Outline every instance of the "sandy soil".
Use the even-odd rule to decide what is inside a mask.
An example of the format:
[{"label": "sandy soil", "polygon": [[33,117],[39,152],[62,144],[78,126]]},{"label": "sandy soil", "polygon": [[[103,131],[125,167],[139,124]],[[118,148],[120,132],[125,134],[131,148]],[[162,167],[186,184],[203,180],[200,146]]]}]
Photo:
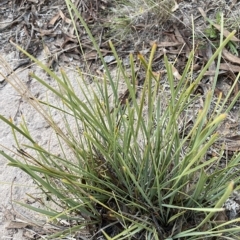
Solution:
[{"label": "sandy soil", "polygon": [[[48,204],[45,198],[42,196],[34,183],[27,174],[16,168],[7,165],[7,160],[0,156],[0,230],[0,239],[33,239],[35,233],[40,234],[47,230],[41,231],[41,227],[45,228],[46,219],[42,216],[28,210],[13,202],[17,201],[29,204],[36,207],[40,205],[33,199],[38,197],[42,201]],[[41,115],[35,111],[33,107],[17,93],[11,84],[8,83],[0,89],[0,114],[7,118],[11,117],[16,124],[21,124],[23,115],[28,126],[33,138],[41,145],[44,147],[50,148],[52,152],[57,153],[59,149],[57,143],[54,139],[53,134],[51,129]],[[38,99],[44,100],[49,99],[51,103],[56,104],[58,100],[55,96],[47,91],[37,82],[29,77],[29,71],[33,72],[53,86],[55,83],[40,69],[35,66],[33,66],[27,69],[21,69],[14,74],[10,75],[9,78],[16,82],[20,80],[24,82],[33,95],[38,97]],[[7,148],[16,152],[16,145],[10,128],[0,120],[0,142],[1,150]],[[7,55],[2,52],[3,58],[13,64],[14,52]],[[66,66],[65,70],[67,71],[70,79],[75,80],[77,74]],[[54,120],[62,126],[61,117],[56,115]],[[6,75],[6,70],[0,67],[0,72]],[[17,225],[17,223],[22,221],[28,223]],[[44,58],[44,53],[38,57],[40,59]],[[73,80],[73,86],[77,84],[77,82]]]},{"label": "sandy soil", "polygon": [[[46,219],[42,216],[30,211],[13,201],[18,201],[23,203],[27,203],[38,208],[38,199],[45,202],[46,200],[40,193],[36,186],[29,176],[19,169],[7,165],[9,162],[0,155],[0,239],[16,239],[14,240],[35,239],[45,232],[41,229],[48,227],[45,225]],[[60,11],[65,9],[63,0],[53,0],[45,2],[43,1],[36,1],[36,3],[23,1],[3,1],[0,5],[0,50],[1,62],[6,61],[13,70],[19,63],[19,59],[23,57],[19,53],[7,40],[9,36],[21,37],[17,40],[20,45],[25,46],[26,42],[28,50],[33,51],[33,47],[32,40],[26,32],[24,34],[24,20],[31,21],[31,12],[34,7],[38,7],[36,14],[41,14],[37,17],[40,25],[47,22]],[[0,102],[0,114],[7,118],[11,117],[16,125],[21,123],[23,115],[32,135],[40,145],[52,147],[53,151],[58,151],[56,143],[52,143],[52,133],[48,125],[44,120],[21,96],[11,85],[5,81],[3,75],[7,75],[11,70],[5,68],[0,64]],[[22,67],[16,70],[14,74],[9,75],[9,79],[16,81],[20,80],[24,82],[33,95],[41,99],[46,99],[47,94],[46,90],[35,81],[29,77],[29,71],[33,72],[51,84],[53,84],[47,75],[41,70],[34,65],[25,69]],[[16,152],[16,145],[11,130],[4,122],[0,121],[0,150],[8,151],[9,149]],[[30,17],[23,19],[13,26],[6,28],[16,16],[23,16],[22,13]],[[39,59],[46,57],[43,52],[38,50],[34,55],[37,53]],[[52,96],[47,95],[53,102],[58,100]]]},{"label": "sandy soil", "polygon": [[[42,220],[44,220],[42,217],[36,216],[36,213],[32,213],[21,207],[17,204],[13,203],[13,201],[23,201],[21,202],[33,201],[33,199],[28,199],[26,193],[32,194],[34,195],[37,191],[33,181],[23,172],[19,169],[7,166],[7,160],[0,156],[0,194],[0,239],[24,239],[24,228],[14,229],[9,229],[9,225],[13,220],[22,221],[27,221],[31,220],[31,222]],[[44,131],[45,126],[42,120],[33,110],[30,106],[23,101],[21,97],[10,84],[7,84],[0,89],[0,114],[6,117],[12,117],[15,123],[20,123],[21,119],[21,113],[25,116],[30,128],[33,132],[34,136],[41,141],[46,141],[48,138],[48,133]],[[14,150],[14,139],[10,128],[1,121],[0,124],[0,145],[3,145],[8,148]],[[20,79],[29,79],[28,74],[28,70],[24,70],[17,74]],[[1,52],[1,56],[13,63],[14,56],[14,52],[4,56],[4,52]],[[30,88],[36,92],[41,90],[33,84],[30,84]],[[6,73],[5,69],[0,69],[0,72]]]}]

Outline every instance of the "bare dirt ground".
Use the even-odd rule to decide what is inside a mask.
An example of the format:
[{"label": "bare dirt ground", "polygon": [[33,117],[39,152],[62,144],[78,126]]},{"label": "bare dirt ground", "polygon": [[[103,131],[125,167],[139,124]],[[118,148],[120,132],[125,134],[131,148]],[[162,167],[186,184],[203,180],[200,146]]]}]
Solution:
[{"label": "bare dirt ground", "polygon": [[[51,137],[51,131],[43,119],[6,80],[6,76],[14,81],[18,79],[22,80],[31,91],[33,95],[39,99],[46,99],[47,91],[35,81],[29,77],[29,71],[33,72],[54,86],[54,82],[40,69],[27,60],[24,55],[17,50],[12,43],[16,43],[57,71],[62,67],[67,71],[70,79],[76,78],[75,67],[86,68],[85,63],[63,0],[39,1],[16,0],[14,1],[6,0],[0,2],[0,62],[3,58],[9,63],[9,67],[0,64],[0,114],[13,119],[14,123],[19,124],[24,116],[30,131],[39,144],[50,147],[54,152],[58,152],[58,146]],[[158,23],[151,14],[138,19],[134,23],[132,27],[133,31],[125,40],[121,40],[119,35],[111,38],[114,43],[120,56],[127,61],[129,53],[135,54],[140,53],[147,56],[154,41],[159,45],[153,68],[155,72],[164,71],[162,56],[166,52],[170,60],[177,59],[176,72],[180,75],[191,47],[191,13],[196,23],[196,35],[202,40],[203,29],[207,25],[203,18],[203,13],[210,17],[216,13],[217,9],[224,11],[225,15],[234,12],[236,18],[240,14],[235,10],[240,9],[238,1],[204,1],[194,0],[192,1],[179,1],[179,7],[170,20],[164,25]],[[30,177],[20,170],[12,167],[7,166],[7,161],[0,156],[0,239],[36,239],[51,232],[54,226],[47,226],[45,217],[29,211],[12,201],[20,201],[35,206],[41,201],[48,201],[42,196]],[[84,18],[91,28],[100,45],[102,52],[107,60],[111,55],[107,41],[109,37],[109,29],[102,27],[101,23],[109,22],[109,18],[105,19],[97,13],[111,6],[109,1],[88,1],[92,4],[83,4],[84,1],[74,1],[79,10],[83,14]],[[98,75],[101,70],[97,55],[82,25],[78,24],[77,26],[80,33],[86,60],[94,73]],[[11,130],[4,123],[0,121],[0,150],[7,148],[15,151],[16,145]],[[231,58],[227,52],[225,59],[229,63],[228,67],[222,66],[222,77],[219,81],[218,91],[226,91],[219,82],[224,81],[225,85],[232,86],[231,77],[226,81],[226,73],[231,72],[232,80],[239,69],[239,64],[231,62]],[[198,51],[196,63],[196,72],[204,65],[209,57],[207,51]],[[210,74],[198,89],[203,92],[207,87]],[[58,100],[50,95],[48,99],[53,103]],[[231,149],[234,151],[239,150],[239,143]],[[210,43],[205,40],[206,50]],[[231,137],[226,126],[226,134]],[[139,85],[143,81],[140,76]],[[239,54],[239,42],[237,48]],[[114,66],[114,62],[108,61]],[[58,123],[61,124],[61,118]]]}]

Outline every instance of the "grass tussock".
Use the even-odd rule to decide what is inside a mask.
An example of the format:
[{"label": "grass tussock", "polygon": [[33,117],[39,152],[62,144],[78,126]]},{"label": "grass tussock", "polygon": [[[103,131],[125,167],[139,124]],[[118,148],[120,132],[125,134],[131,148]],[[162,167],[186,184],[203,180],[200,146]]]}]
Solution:
[{"label": "grass tussock", "polygon": [[178,3],[174,0],[164,0],[160,1],[146,0],[136,0],[138,1],[130,0],[124,0],[120,1],[111,1],[111,7],[104,10],[108,16],[105,21],[105,25],[109,27],[109,32],[107,35],[111,38],[122,39],[122,40],[131,36],[131,33],[143,28],[143,26],[147,26],[148,29],[152,28],[155,25],[160,25],[170,19],[174,11],[178,8]]},{"label": "grass tussock", "polygon": [[[145,59],[142,55],[138,55],[138,60],[146,71],[143,85],[139,88],[135,67],[134,57],[130,54],[130,64],[131,74],[126,74],[126,70],[116,52],[113,45],[109,43],[117,64],[117,75],[113,78],[90,31],[73,4],[67,2],[70,14],[77,16],[85,28],[104,65],[105,73],[101,81],[96,77],[91,85],[87,85],[83,73],[79,70],[79,87],[84,100],[80,99],[79,94],[63,70],[60,77],[39,61],[21,49],[24,53],[49,74],[57,83],[59,88],[54,88],[36,75],[31,75],[60,99],[60,104],[55,106],[35,99],[30,102],[51,110],[44,112],[44,116],[56,134],[61,151],[58,156],[38,144],[31,136],[24,121],[21,126],[17,126],[11,121],[0,115],[0,119],[11,127],[18,147],[18,152],[15,157],[2,150],[0,154],[9,160],[9,165],[20,168],[31,176],[43,191],[58,207],[59,211],[44,207],[41,209],[19,203],[47,216],[50,222],[62,219],[72,222],[69,227],[47,238],[54,239],[72,236],[83,228],[87,229],[92,238],[103,236],[107,239],[214,239],[219,238],[233,239],[239,235],[238,219],[223,220],[218,217],[225,212],[224,204],[234,190],[239,188],[233,184],[239,181],[238,165],[240,157],[239,153],[228,159],[227,165],[223,168],[220,163],[226,157],[221,150],[211,155],[211,150],[218,139],[217,129],[228,115],[217,110],[221,105],[221,96],[216,100],[212,91],[208,92],[202,108],[197,112],[191,127],[187,128],[188,121],[183,117],[198,97],[193,93],[205,73],[216,58],[220,64],[221,52],[233,36],[233,31],[220,45],[196,78],[192,82],[192,65],[194,57],[194,48],[192,51],[180,79],[176,83],[173,72],[172,64],[164,57],[169,93],[164,95],[162,91],[161,76],[153,73],[152,64],[157,45],[153,45],[149,58]],[[60,129],[53,119],[51,109],[58,111],[65,121],[65,129]],[[18,139],[19,134],[30,143],[22,146]],[[125,94],[119,97],[119,87],[124,82]],[[217,108],[210,108],[214,98]],[[218,73],[217,69],[213,84],[214,89]],[[71,118],[74,124],[68,124]],[[233,101],[237,100],[238,94]]]}]

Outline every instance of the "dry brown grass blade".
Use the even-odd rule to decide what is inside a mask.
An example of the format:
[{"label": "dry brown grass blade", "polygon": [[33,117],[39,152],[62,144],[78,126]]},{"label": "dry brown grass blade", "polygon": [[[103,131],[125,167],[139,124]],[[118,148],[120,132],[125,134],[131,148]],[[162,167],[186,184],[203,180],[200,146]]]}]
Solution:
[{"label": "dry brown grass blade", "polygon": [[221,70],[225,70],[235,72],[237,73],[240,72],[240,66],[232,65],[234,64],[225,63],[221,63],[220,66],[219,70],[220,69]]},{"label": "dry brown grass blade", "polygon": [[235,55],[234,55],[225,49],[224,48],[222,53],[224,58],[233,63],[238,64],[240,65],[240,58]]},{"label": "dry brown grass blade", "polygon": [[[223,30],[223,34],[225,37],[229,36],[230,32],[228,30],[224,29]],[[213,24],[214,27],[219,31],[221,31],[221,26],[217,24]],[[233,36],[231,40],[231,41],[238,42],[240,41],[240,39],[236,38],[238,37]]]}]

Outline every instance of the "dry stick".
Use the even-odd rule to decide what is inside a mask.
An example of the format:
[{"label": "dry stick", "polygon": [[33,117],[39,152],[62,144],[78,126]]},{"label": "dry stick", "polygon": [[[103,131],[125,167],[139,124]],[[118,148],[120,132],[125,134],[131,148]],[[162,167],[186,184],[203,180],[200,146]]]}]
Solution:
[{"label": "dry stick", "polygon": [[22,22],[22,19],[25,14],[26,14],[26,10],[23,14],[14,20],[12,21],[8,24],[1,28],[0,27],[0,32],[1,32],[6,29],[10,27],[14,24],[16,24]]}]

